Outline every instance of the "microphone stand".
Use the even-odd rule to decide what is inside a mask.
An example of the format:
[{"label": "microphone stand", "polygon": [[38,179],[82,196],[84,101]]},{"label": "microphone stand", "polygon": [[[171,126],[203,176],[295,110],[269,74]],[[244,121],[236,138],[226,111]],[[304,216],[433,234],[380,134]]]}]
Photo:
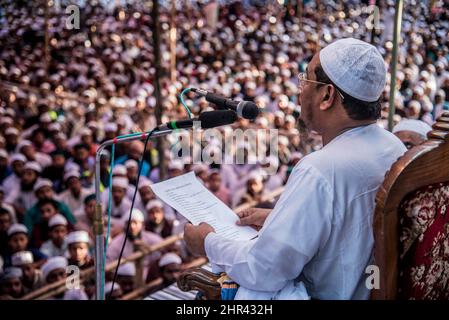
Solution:
[{"label": "microphone stand", "polygon": [[[142,134],[133,135],[120,137],[103,142],[98,148],[96,152],[95,163],[95,184],[96,204],[96,208],[93,221],[93,232],[95,236],[95,250],[94,255],[96,279],[96,300],[104,300],[105,296],[103,286],[105,274],[103,273],[104,267],[104,259],[105,255],[104,248],[104,234],[103,217],[101,201],[100,184],[100,167],[101,153],[105,148],[114,144],[119,144],[125,142],[142,139],[145,140],[148,136],[150,132],[142,132]],[[153,132],[151,138],[154,138],[167,135],[173,131],[170,128],[165,130],[157,131]]]}]

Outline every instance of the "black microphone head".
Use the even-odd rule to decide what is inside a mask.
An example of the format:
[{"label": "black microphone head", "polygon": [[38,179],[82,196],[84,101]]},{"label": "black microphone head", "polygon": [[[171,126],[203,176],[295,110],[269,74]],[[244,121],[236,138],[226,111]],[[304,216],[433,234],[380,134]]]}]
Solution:
[{"label": "black microphone head", "polygon": [[234,123],[237,119],[237,113],[231,110],[217,110],[215,111],[210,111],[204,112],[200,114],[198,120],[201,121],[201,128],[206,129]]},{"label": "black microphone head", "polygon": [[246,119],[253,120],[257,117],[259,113],[259,109],[257,105],[253,102],[247,101],[241,101],[237,106],[236,110],[238,115]]}]

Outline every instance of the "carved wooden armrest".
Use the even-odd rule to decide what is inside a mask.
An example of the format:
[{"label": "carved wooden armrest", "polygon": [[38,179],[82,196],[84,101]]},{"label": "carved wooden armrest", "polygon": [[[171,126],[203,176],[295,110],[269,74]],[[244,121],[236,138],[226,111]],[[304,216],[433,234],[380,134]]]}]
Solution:
[{"label": "carved wooden armrest", "polygon": [[220,274],[216,274],[208,271],[198,267],[197,268],[193,268],[183,271],[177,281],[178,287],[183,291],[199,290],[205,296],[207,300],[221,300],[221,286],[218,280],[221,276]]}]

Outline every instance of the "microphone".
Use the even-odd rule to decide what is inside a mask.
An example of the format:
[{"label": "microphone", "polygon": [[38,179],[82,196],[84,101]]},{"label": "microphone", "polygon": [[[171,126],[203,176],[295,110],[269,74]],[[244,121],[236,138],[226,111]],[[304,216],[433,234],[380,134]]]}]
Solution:
[{"label": "microphone", "polygon": [[246,101],[237,101],[223,97],[214,93],[209,92],[201,89],[191,88],[191,91],[196,93],[201,96],[205,97],[207,101],[213,103],[221,109],[229,109],[235,111],[237,115],[246,119],[253,120],[257,117],[259,113],[259,109],[254,102]]},{"label": "microphone", "polygon": [[237,119],[237,115],[234,111],[230,110],[217,110],[215,111],[210,111],[201,113],[198,118],[177,120],[178,121],[171,121],[167,123],[159,125],[156,129],[156,131],[170,130],[179,129],[192,128],[195,121],[201,121],[201,128],[206,129],[220,126],[234,123]]}]

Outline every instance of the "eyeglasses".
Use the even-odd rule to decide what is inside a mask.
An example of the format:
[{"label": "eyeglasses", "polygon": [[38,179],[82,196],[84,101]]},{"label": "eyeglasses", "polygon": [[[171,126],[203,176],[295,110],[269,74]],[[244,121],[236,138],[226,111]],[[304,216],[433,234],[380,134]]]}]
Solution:
[{"label": "eyeglasses", "polygon": [[304,82],[309,82],[324,85],[329,85],[333,86],[340,96],[343,102],[344,98],[344,97],[342,94],[333,84],[312,80],[307,79],[307,74],[303,72],[302,72],[298,74],[299,84],[300,88],[302,88]]}]

